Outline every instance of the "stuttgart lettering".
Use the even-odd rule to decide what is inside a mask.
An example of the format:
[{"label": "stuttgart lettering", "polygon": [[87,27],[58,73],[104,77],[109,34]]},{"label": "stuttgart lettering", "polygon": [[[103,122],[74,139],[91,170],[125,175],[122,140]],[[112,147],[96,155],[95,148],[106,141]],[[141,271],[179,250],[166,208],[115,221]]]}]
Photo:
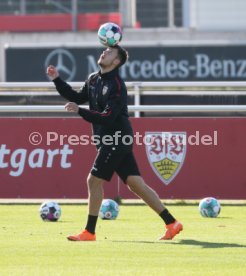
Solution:
[{"label": "stuttgart lettering", "polygon": [[10,176],[17,177],[21,176],[27,166],[32,169],[39,168],[51,168],[54,166],[54,162],[58,162],[61,169],[65,169],[70,168],[72,164],[69,161],[69,156],[73,154],[73,150],[69,148],[69,145],[64,145],[63,148],[49,149],[36,148],[31,151],[25,148],[21,148],[13,149],[8,148],[6,144],[2,144],[0,147],[0,171],[4,169],[8,170]]}]

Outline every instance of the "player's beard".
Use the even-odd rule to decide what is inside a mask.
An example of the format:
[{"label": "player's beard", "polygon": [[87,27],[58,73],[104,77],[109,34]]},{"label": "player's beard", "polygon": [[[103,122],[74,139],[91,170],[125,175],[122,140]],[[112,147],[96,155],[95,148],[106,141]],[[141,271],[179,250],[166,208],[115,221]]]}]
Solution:
[{"label": "player's beard", "polygon": [[99,59],[97,63],[100,67],[104,69],[112,66],[113,62],[112,60],[111,64],[104,64],[103,60]]},{"label": "player's beard", "polygon": [[103,64],[102,60],[100,58],[97,62],[98,65],[103,68],[105,67]]}]

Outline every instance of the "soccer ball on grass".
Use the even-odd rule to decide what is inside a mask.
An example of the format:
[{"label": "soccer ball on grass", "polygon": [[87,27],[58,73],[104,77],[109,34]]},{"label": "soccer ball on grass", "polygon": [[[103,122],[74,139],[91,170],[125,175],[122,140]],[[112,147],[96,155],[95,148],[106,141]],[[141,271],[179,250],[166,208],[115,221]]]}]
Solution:
[{"label": "soccer ball on grass", "polygon": [[101,219],[112,220],[116,219],[119,213],[119,207],[117,203],[113,200],[109,199],[104,199],[102,203],[100,208],[99,215],[99,216]]},{"label": "soccer ball on grass", "polygon": [[200,214],[204,217],[209,217],[214,218],[218,216],[219,214],[221,209],[219,201],[215,198],[211,197],[207,197],[203,199],[202,199],[199,204],[199,208]]},{"label": "soccer ball on grass", "polygon": [[109,47],[117,45],[121,40],[122,38],[122,33],[121,29],[118,25],[114,23],[109,22],[100,26],[99,30],[98,31],[98,36],[99,40],[104,46]]},{"label": "soccer ball on grass", "polygon": [[39,211],[40,213],[40,217],[45,221],[56,221],[60,218],[61,214],[61,209],[57,202],[51,201],[47,201],[41,204]]}]

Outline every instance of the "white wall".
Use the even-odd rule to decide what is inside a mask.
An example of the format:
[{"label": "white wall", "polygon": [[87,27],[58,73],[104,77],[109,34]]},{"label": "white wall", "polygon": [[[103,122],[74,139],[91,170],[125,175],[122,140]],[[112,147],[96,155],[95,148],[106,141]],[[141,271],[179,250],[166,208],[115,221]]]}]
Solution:
[{"label": "white wall", "polygon": [[245,30],[246,32],[246,0],[190,0],[189,4],[190,6],[190,27],[200,30],[222,30],[220,31]]}]

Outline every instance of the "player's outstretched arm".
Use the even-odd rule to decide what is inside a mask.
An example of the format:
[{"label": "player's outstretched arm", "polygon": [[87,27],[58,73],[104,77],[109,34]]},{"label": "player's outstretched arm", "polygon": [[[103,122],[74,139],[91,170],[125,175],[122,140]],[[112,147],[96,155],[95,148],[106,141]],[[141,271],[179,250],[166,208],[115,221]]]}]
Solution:
[{"label": "player's outstretched arm", "polygon": [[46,72],[48,76],[52,81],[58,77],[59,77],[59,74],[57,70],[53,65],[49,65],[47,68],[47,72]]},{"label": "player's outstretched arm", "polygon": [[56,89],[60,95],[69,101],[74,102],[78,104],[82,104],[88,101],[88,95],[87,88],[87,84],[86,84],[80,89],[79,94],[77,91],[73,90],[71,86],[60,78],[57,70],[53,65],[49,65],[46,72],[48,76],[54,83],[56,87]]}]

